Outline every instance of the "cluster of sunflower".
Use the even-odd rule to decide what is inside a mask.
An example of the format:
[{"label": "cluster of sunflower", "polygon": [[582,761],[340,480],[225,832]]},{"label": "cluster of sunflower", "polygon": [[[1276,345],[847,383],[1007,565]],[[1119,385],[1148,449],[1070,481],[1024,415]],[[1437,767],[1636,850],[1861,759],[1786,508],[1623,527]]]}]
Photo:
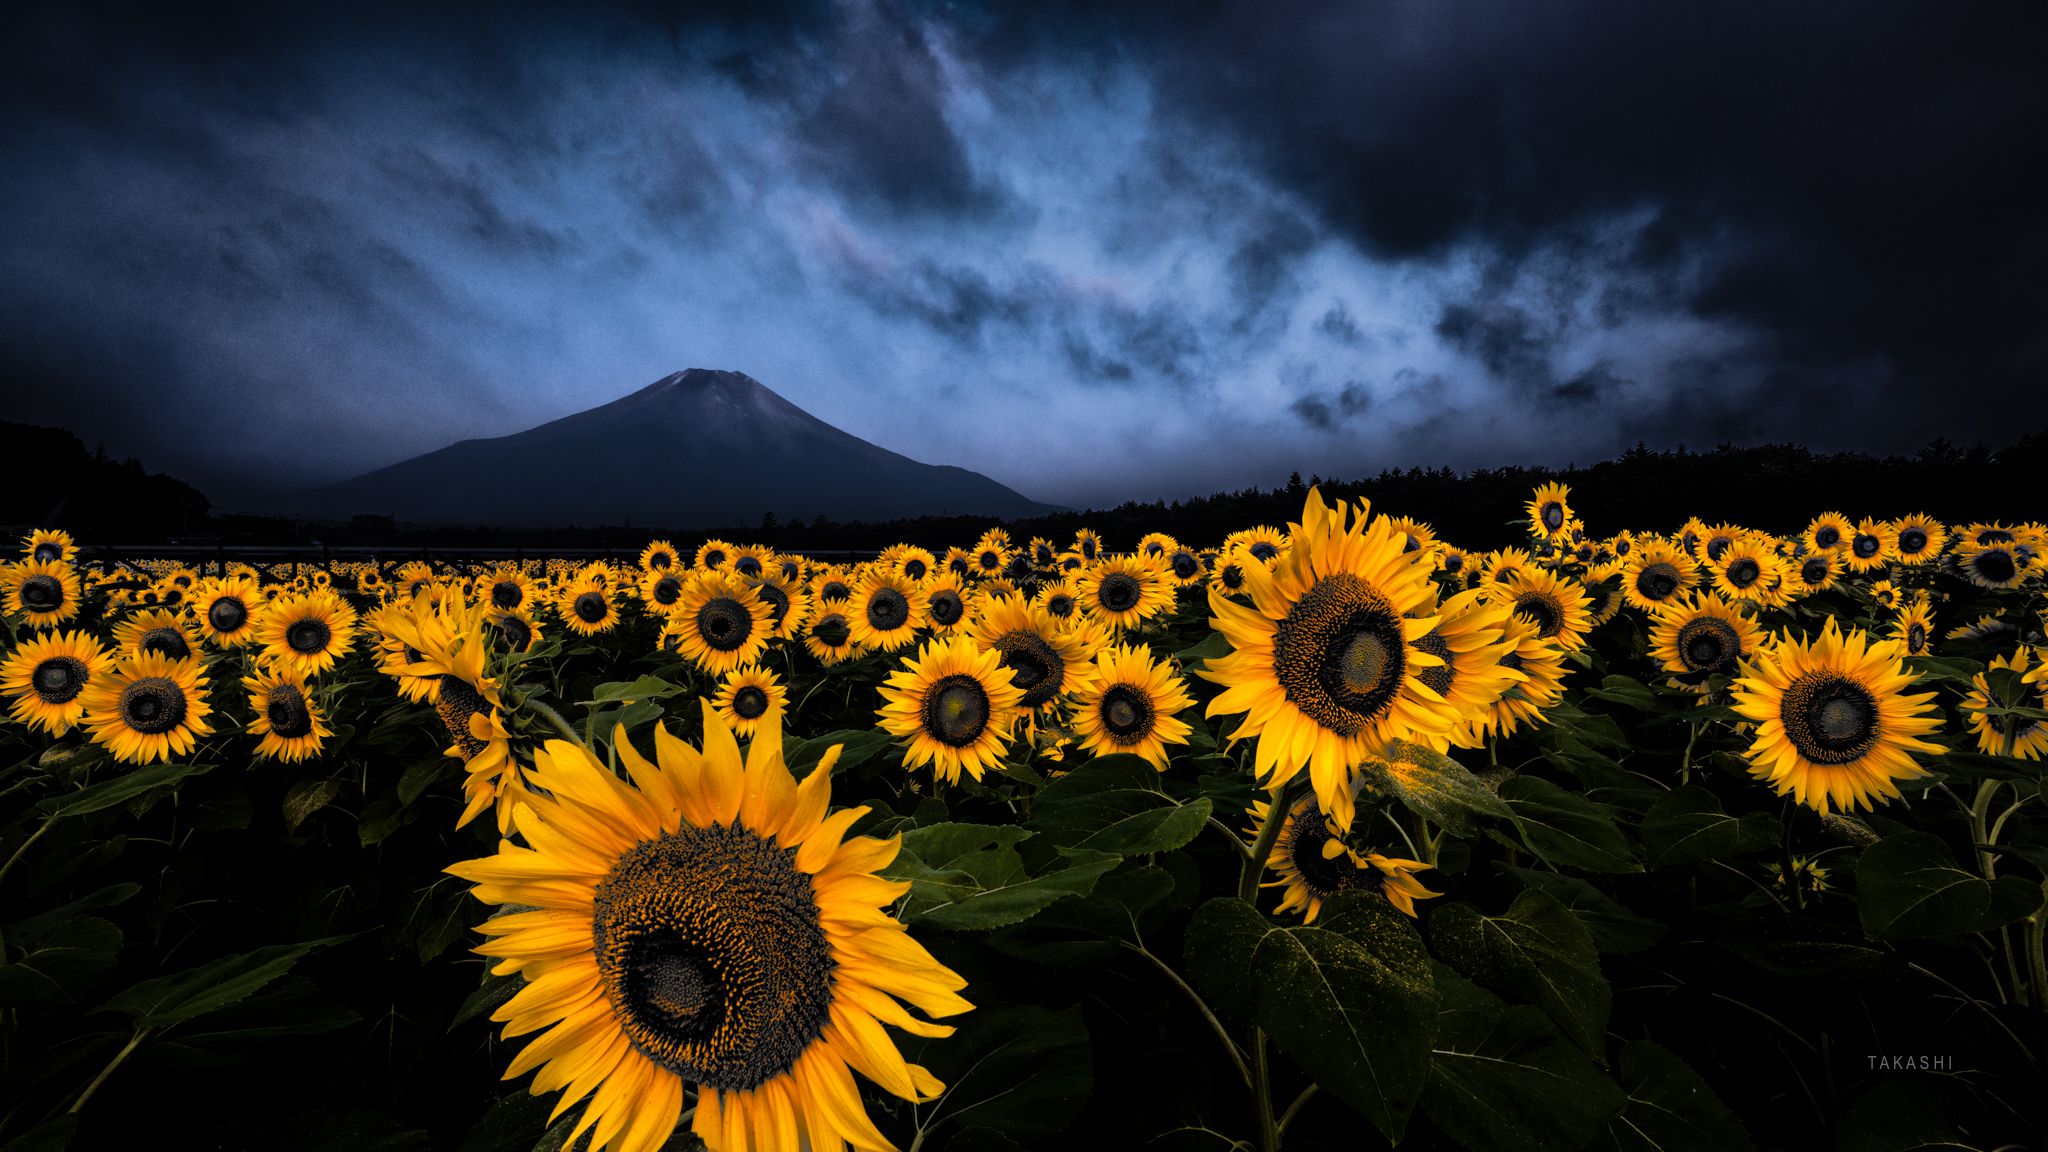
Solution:
[{"label": "cluster of sunflower", "polygon": [[[498,851],[449,868],[502,911],[480,927],[496,972],[525,982],[495,1016],[508,1038],[538,1033],[511,1063],[536,1094],[561,1090],[556,1114],[587,1100],[575,1135],[634,1152],[659,1147],[684,1116],[711,1148],[887,1147],[862,1105],[852,1070],[904,1100],[929,1101],[943,1086],[900,1054],[883,1027],[943,1037],[965,986],[889,913],[910,886],[883,877],[898,842],[848,835],[867,808],[830,809],[832,755],[799,779],[782,753],[794,686],[869,688],[873,719],[933,789],[970,788],[1010,767],[1056,775],[1078,756],[1131,755],[1164,773],[1215,717],[1264,795],[1247,810],[1251,854],[1282,893],[1278,908],[1312,921],[1338,892],[1376,893],[1413,918],[1435,853],[1394,816],[1393,793],[1457,749],[1484,753],[1551,716],[1599,628],[1636,627],[1639,659],[1710,715],[1731,715],[1755,779],[1823,814],[1870,806],[1924,773],[1915,756],[1941,753],[1934,693],[1910,691],[1938,636],[2004,644],[1961,703],[1980,751],[2033,759],[2048,749],[2048,660],[2041,645],[2044,526],[1819,517],[1793,536],[1691,520],[1669,533],[1590,534],[1562,486],[1544,485],[1526,505],[1527,546],[1469,553],[1439,539],[1428,525],[1309,493],[1298,522],[1244,529],[1205,549],[1153,532],[1119,553],[1084,528],[1066,543],[990,530],[969,549],[892,545],[865,563],[844,565],[713,539],[688,552],[655,540],[632,563],[533,561],[460,575],[425,564],[337,566],[279,581],[239,566],[210,577],[164,563],[90,574],[63,533],[35,532],[0,582],[15,641],[0,670],[13,718],[55,738],[78,728],[126,764],[184,756],[226,719],[256,737],[256,759],[317,757],[330,735],[322,696],[355,689],[334,671],[357,646],[407,701],[433,707],[465,772],[458,828],[493,810]],[[702,740],[694,746],[656,724],[651,759],[619,728],[602,756],[520,678],[553,651],[612,640],[634,645],[697,690]],[[1174,624],[1206,605],[1208,639],[1176,656],[1166,641]],[[1813,607],[1823,592],[1861,603],[1868,629]],[[1975,615],[1940,634],[1937,618]]]}]

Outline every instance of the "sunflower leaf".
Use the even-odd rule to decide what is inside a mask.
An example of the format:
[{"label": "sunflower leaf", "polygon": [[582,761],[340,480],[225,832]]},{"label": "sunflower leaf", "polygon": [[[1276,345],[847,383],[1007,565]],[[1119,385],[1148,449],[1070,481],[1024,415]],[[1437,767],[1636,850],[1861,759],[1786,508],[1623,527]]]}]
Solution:
[{"label": "sunflower leaf", "polygon": [[1640,828],[1652,868],[1674,867],[1694,862],[1775,849],[1780,843],[1779,823],[1766,813],[1751,813],[1736,818],[1725,813],[1717,797],[1705,788],[1688,785],[1664,794],[1648,811]]},{"label": "sunflower leaf", "polygon": [[1410,810],[1462,837],[1471,833],[1474,815],[1511,819],[1514,813],[1499,795],[1457,761],[1426,746],[1398,740],[1391,744],[1387,759],[1369,759],[1362,764],[1361,773],[1369,787],[1392,795]]},{"label": "sunflower leaf", "polygon": [[1626,1097],[1621,1112],[1608,1121],[1608,1131],[1617,1152],[1747,1152],[1755,1147],[1748,1133],[1702,1078],[1680,1058],[1652,1041],[1632,1041],[1623,1048],[1619,1061],[1620,1083]]},{"label": "sunflower leaf", "polygon": [[10,950],[19,948],[23,950],[14,962],[0,965],[0,1007],[12,1008],[26,1005],[67,1001],[114,968],[124,939],[121,930],[109,920],[93,916],[76,916],[48,923],[36,932],[10,931],[7,942]]},{"label": "sunflower leaf", "polygon": [[1428,925],[1437,956],[1489,991],[1540,1006],[1567,1035],[1597,1061],[1603,1061],[1604,1036],[1613,998],[1589,930],[1560,901],[1541,890],[1527,889],[1518,895],[1504,915],[1488,917],[1470,904],[1456,903],[1433,910]]},{"label": "sunflower leaf", "polygon": [[662,699],[685,691],[685,687],[653,675],[642,675],[633,681],[600,683],[593,689],[590,698],[575,702],[580,706],[625,703],[642,700]]},{"label": "sunflower leaf", "polygon": [[287,973],[302,958],[313,950],[352,938],[344,935],[291,944],[272,946],[216,959],[203,965],[148,980],[129,987],[96,1008],[96,1012],[118,1012],[133,1018],[136,1029],[159,1029],[191,1019],[241,1001]]},{"label": "sunflower leaf", "polygon": [[931,1131],[950,1125],[963,1129],[987,1129],[1018,1138],[1043,1138],[1062,1131],[1077,1116],[1093,1091],[1094,1069],[1088,1031],[1079,1005],[1057,1011],[1025,1005],[987,1005],[960,1019],[956,1034],[940,1041],[913,1037],[901,1046],[907,1061],[923,1065],[947,1086],[941,1097],[913,1111],[922,1142]]},{"label": "sunflower leaf", "polygon": [[1051,864],[1034,877],[1016,846],[1033,834],[1020,827],[943,823],[905,830],[902,850],[883,874],[893,879],[908,880],[913,884],[902,914],[906,922],[953,930],[987,930],[1022,922],[1057,900],[1089,894],[1100,877],[1121,863],[1121,858],[1107,853],[1065,850],[1053,854]]},{"label": "sunflower leaf", "polygon": [[210,771],[215,765],[165,762],[136,769],[77,791],[43,799],[37,806],[50,817],[89,814],[126,803],[149,792]]},{"label": "sunflower leaf", "polygon": [[2040,908],[2043,891],[2032,882],[2009,876],[1990,882],[1958,867],[1946,843],[1932,833],[1911,831],[1888,836],[1863,851],[1856,869],[1859,918],[1871,938],[1883,940],[1935,937],[1986,931],[2015,922]]},{"label": "sunflower leaf", "polygon": [[1032,814],[1025,825],[1057,846],[1134,856],[1169,851],[1185,846],[1206,825],[1212,808],[1208,797],[1198,797],[1180,804],[1164,791],[1158,771],[1143,758],[1127,755],[1113,755],[1095,759],[1047,785],[1034,797]]},{"label": "sunflower leaf", "polygon": [[1625,1094],[1538,1009],[1525,1005],[1509,1005],[1446,967],[1438,966],[1434,974],[1442,1005],[1423,1101],[1424,1111],[1437,1127],[1466,1147],[1487,1152],[1547,1152],[1585,1147],[1624,1106]]},{"label": "sunflower leaf", "polygon": [[1586,798],[1540,778],[1524,775],[1512,778],[1501,788],[1501,796],[1510,805],[1527,847],[1551,865],[1604,873],[1626,873],[1643,871],[1631,844],[1611,817]]}]

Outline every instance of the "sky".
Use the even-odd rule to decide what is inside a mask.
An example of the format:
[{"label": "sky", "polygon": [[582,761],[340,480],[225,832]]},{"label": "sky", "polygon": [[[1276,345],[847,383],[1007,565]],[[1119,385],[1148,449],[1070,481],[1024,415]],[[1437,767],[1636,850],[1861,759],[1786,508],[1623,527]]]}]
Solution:
[{"label": "sky", "polygon": [[1412,3],[919,5],[890,3],[480,7],[58,6],[16,11],[0,69],[0,415],[54,425],[200,485],[218,506],[343,478],[466,438],[507,434],[619,397],[688,366],[744,371],[829,423],[915,459],[973,467],[1039,500],[1085,508],[1407,466],[1591,463],[1628,447],[1795,441],[1828,450],[1909,451],[1936,436],[1998,445],[2040,425],[2048,362],[2048,7],[2035,4]]}]

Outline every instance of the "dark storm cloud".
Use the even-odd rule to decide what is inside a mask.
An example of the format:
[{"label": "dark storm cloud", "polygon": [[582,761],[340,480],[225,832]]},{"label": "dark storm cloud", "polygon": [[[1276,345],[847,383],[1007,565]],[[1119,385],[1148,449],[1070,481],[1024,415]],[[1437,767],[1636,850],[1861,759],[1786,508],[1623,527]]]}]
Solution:
[{"label": "dark storm cloud", "polygon": [[1594,459],[1630,444],[1783,439],[1885,452],[1935,434],[2004,441],[2031,416],[2045,375],[2048,137],[2048,10],[2036,5],[1664,5],[1451,3],[979,7],[856,0],[848,3],[527,8],[140,8],[122,17],[55,8],[24,15],[0,55],[0,379],[9,416],[62,423],[213,487],[287,486],[381,465],[465,436],[498,435],[604,401],[687,365],[743,369],[847,430],[922,459],[969,464],[1040,498],[1093,504],[1396,465]]}]

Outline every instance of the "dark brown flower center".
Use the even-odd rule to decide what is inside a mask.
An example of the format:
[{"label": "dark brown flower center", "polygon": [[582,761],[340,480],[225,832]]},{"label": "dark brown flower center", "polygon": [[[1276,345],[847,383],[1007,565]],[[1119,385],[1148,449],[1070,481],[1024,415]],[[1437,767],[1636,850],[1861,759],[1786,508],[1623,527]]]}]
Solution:
[{"label": "dark brown flower center", "polygon": [[1400,690],[1406,667],[1403,621],[1380,592],[1355,575],[1337,572],[1308,589],[1277,626],[1274,639],[1274,673],[1287,698],[1324,729],[1351,737],[1389,712]]},{"label": "dark brown flower center", "polygon": [[67,704],[76,698],[85,687],[89,677],[89,668],[83,661],[71,656],[58,656],[41,661],[31,673],[31,688],[42,702],[54,705]]},{"label": "dark brown flower center", "polygon": [[273,733],[281,738],[296,739],[309,735],[313,729],[311,712],[305,697],[295,685],[281,684],[270,688],[265,707],[265,715]]},{"label": "dark brown flower center", "polygon": [[894,588],[884,587],[876,590],[869,598],[866,609],[866,616],[869,626],[878,632],[890,632],[904,627],[910,619],[910,605],[904,594]]},{"label": "dark brown flower center", "polygon": [[967,747],[979,740],[988,727],[992,710],[990,698],[981,683],[973,677],[965,674],[952,674],[930,686],[924,698],[921,719],[925,734],[951,747]]},{"label": "dark brown flower center", "polygon": [[22,583],[18,595],[23,608],[28,611],[41,613],[55,611],[62,607],[64,600],[62,583],[55,577],[39,573],[29,577]]},{"label": "dark brown flower center", "polygon": [[319,654],[327,649],[332,637],[331,629],[323,620],[312,618],[302,618],[290,624],[285,633],[286,643],[290,649],[303,655]]},{"label": "dark brown flower center", "polygon": [[127,727],[146,736],[170,732],[183,722],[187,714],[187,698],[176,682],[166,677],[148,677],[134,681],[125,687],[118,703],[119,712]]},{"label": "dark brown flower center", "polygon": [[708,646],[717,651],[725,652],[736,651],[745,645],[753,629],[753,617],[746,607],[730,597],[719,597],[707,601],[697,612],[698,632]]},{"label": "dark brown flower center", "polygon": [[238,597],[224,596],[214,601],[207,610],[207,619],[210,626],[215,632],[226,635],[235,633],[244,625],[249,615],[247,607]]},{"label": "dark brown flower center", "polygon": [[1059,695],[1064,683],[1064,662],[1052,644],[1038,633],[1027,630],[1014,630],[997,637],[990,646],[1001,653],[1000,664],[1011,671],[1013,684],[1023,692],[1022,705],[1028,709],[1040,708]]},{"label": "dark brown flower center", "polygon": [[1835,673],[1818,672],[1802,675],[1785,688],[1781,703],[1781,716],[1788,739],[1800,755],[1815,764],[1836,765],[1852,762],[1867,754],[1877,741],[1879,712],[1876,699],[1864,685]]},{"label": "dark brown flower center", "polygon": [[1119,684],[1105,692],[1100,700],[1099,713],[1102,725],[1115,743],[1128,745],[1141,742],[1153,733],[1156,721],[1156,709],[1148,695],[1131,686]]},{"label": "dark brown flower center", "polygon": [[1099,582],[1097,597],[1099,604],[1110,613],[1120,614],[1131,611],[1138,607],[1142,599],[1142,587],[1138,580],[1126,573],[1116,572],[1106,576]]},{"label": "dark brown flower center", "polygon": [[732,705],[735,715],[744,720],[755,720],[765,714],[770,704],[770,698],[762,688],[751,684],[740,687],[734,694]]}]

